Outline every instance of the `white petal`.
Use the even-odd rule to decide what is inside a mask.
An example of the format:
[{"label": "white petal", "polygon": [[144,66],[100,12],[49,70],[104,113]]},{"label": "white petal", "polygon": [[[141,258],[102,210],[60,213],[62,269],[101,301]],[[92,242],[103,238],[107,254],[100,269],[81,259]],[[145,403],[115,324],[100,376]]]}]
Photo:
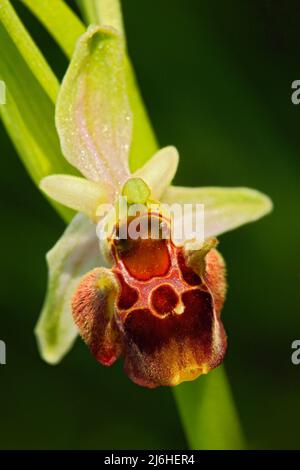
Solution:
[{"label": "white petal", "polygon": [[[272,210],[272,203],[269,197],[258,191],[247,188],[232,188],[212,187],[192,188],[178,187],[170,186],[165,192],[162,197],[162,202],[169,204],[177,203],[182,204],[204,204],[204,238],[206,239],[213,236],[217,236],[223,233],[234,229],[242,225],[258,220]],[[192,213],[195,215],[194,208]]]},{"label": "white petal", "polygon": [[94,221],[96,218],[96,210],[100,204],[109,202],[109,190],[104,185],[99,182],[95,182],[87,180],[84,178],[68,175],[49,175],[41,180],[40,187],[48,196],[60,203],[78,212],[81,212],[85,214]]}]

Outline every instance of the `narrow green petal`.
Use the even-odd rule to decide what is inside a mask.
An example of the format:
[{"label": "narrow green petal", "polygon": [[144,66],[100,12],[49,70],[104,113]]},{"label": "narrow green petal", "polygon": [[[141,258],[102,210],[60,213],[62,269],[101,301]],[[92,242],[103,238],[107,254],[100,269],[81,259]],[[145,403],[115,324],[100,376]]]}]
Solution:
[{"label": "narrow green petal", "polygon": [[159,199],[168,187],[175,175],[177,170],[179,160],[179,156],[176,148],[172,146],[169,146],[162,149],[155,154],[142,168],[135,172],[134,176],[138,177],[143,179],[151,189],[153,197]]},{"label": "narrow green petal", "polygon": [[39,20],[45,27],[57,42],[68,57],[71,57],[77,40],[85,31],[85,27],[78,17],[76,16],[68,5],[61,0],[49,0],[45,1],[29,0],[22,0],[26,6]]},{"label": "narrow green petal", "polygon": [[[0,0],[0,79],[6,84],[6,103],[0,106],[0,116],[13,143],[30,175],[37,185],[44,176],[54,172],[68,173],[75,172],[62,156],[54,122],[54,102],[58,89],[58,84],[55,77],[9,3],[5,0]],[[71,212],[65,208],[55,205],[65,219],[70,218]]]},{"label": "narrow green petal", "polygon": [[93,220],[96,218],[96,213],[97,209],[100,204],[109,202],[109,191],[104,185],[75,176],[69,175],[51,175],[42,179],[40,185],[40,189],[45,192],[47,196],[68,207],[78,212],[81,212],[85,214]]},{"label": "narrow green petal", "polygon": [[71,298],[77,285],[84,274],[95,267],[101,264],[98,241],[96,237],[95,225],[88,220],[84,215],[78,214],[73,219],[60,239],[52,249],[48,252],[47,257],[48,268],[49,272],[47,294],[43,308],[35,330],[41,356],[47,362],[51,364],[55,364],[59,362],[72,346],[77,334],[77,329],[73,320],[71,310]]},{"label": "narrow green petal", "polygon": [[204,232],[205,238],[216,236],[236,228],[240,226],[257,220],[269,213],[272,209],[272,203],[269,197],[258,191],[247,188],[232,188],[212,187],[192,188],[178,187],[170,186],[163,195],[162,202],[169,204],[177,203],[184,204],[204,204]]},{"label": "narrow green petal", "polygon": [[174,392],[188,441],[191,449],[208,450],[212,450],[243,449],[245,445],[239,421],[224,368],[221,366],[215,370],[193,382],[186,382],[174,388]]},{"label": "narrow green petal", "polygon": [[122,37],[112,28],[93,26],[80,39],[75,50],[70,66],[63,81],[57,103],[56,121],[63,152],[68,161],[78,169],[87,178],[94,181],[102,181],[111,186],[113,195],[129,175],[128,162],[128,154],[131,140],[132,118],[127,95],[125,73],[125,53]]}]

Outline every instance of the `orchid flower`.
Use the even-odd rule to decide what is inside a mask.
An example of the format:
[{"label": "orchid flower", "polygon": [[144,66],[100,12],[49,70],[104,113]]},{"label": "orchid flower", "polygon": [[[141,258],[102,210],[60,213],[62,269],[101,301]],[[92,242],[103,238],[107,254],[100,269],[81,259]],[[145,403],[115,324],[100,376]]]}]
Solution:
[{"label": "orchid flower", "polygon": [[[119,358],[123,358],[126,374],[137,384],[151,388],[163,385],[172,386],[207,373],[222,362],[226,349],[226,336],[220,317],[226,291],[225,266],[223,258],[216,249],[217,237],[223,233],[260,218],[271,210],[272,204],[269,198],[260,192],[246,188],[225,188],[209,187],[191,188],[171,186],[180,159],[174,146],[162,148],[142,167],[132,174],[129,167],[129,155],[132,139],[133,118],[127,94],[125,49],[123,36],[112,27],[92,26],[80,37],[61,87],[56,106],[56,125],[64,158],[83,175],[54,174],[43,178],[40,187],[49,197],[78,212],[60,239],[47,255],[49,271],[48,290],[43,309],[35,330],[41,355],[48,363],[56,364],[69,351],[79,332],[97,361],[109,367]],[[126,215],[133,204],[146,204],[147,211],[138,217],[163,222],[169,231],[172,222],[165,213],[151,209],[153,200],[159,209],[162,204],[204,204],[204,240],[198,240],[197,249],[188,249],[188,238],[177,245],[172,237],[155,239],[141,236],[136,240],[129,238],[123,243],[118,236],[119,225],[112,225],[109,235],[100,241],[96,233],[96,227],[111,219],[111,210],[101,211],[103,205],[115,206],[120,195],[127,196]]]}]

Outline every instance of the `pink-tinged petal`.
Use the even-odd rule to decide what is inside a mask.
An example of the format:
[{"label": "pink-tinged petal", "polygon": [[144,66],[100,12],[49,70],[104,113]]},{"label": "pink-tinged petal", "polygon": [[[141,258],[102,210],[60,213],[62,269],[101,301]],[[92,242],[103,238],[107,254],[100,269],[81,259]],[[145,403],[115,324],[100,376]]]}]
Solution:
[{"label": "pink-tinged petal", "polygon": [[82,337],[97,360],[102,364],[108,366],[112,365],[122,352],[122,339],[120,333],[116,324],[114,315],[115,309],[115,303],[119,290],[119,286],[114,275],[109,269],[103,268],[96,268],[85,276],[81,281],[73,297],[72,303],[73,317]]},{"label": "pink-tinged petal", "polygon": [[57,103],[56,122],[63,152],[67,160],[73,165],[88,179],[95,181],[101,181],[110,188],[113,196],[129,175],[128,160],[128,155],[131,142],[132,126],[132,117],[127,95],[125,65],[125,51],[123,38],[115,29],[107,27],[91,26],[88,30],[79,40],[68,70],[63,81]]}]

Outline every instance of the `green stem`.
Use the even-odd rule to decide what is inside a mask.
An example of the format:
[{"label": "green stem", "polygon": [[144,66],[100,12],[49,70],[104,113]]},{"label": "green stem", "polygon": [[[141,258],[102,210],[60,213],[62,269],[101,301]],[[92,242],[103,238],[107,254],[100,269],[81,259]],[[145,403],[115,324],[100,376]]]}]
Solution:
[{"label": "green stem", "polygon": [[189,445],[191,449],[212,450],[243,449],[245,446],[244,440],[238,416],[224,367],[220,366],[206,376],[203,376],[192,382],[186,382],[178,386],[174,389],[174,393],[188,441]]},{"label": "green stem", "polygon": [[77,0],[77,1],[85,19],[88,24],[97,24],[109,26],[113,27],[123,34],[124,30],[123,20],[120,2],[119,0]]},{"label": "green stem", "polygon": [[49,0],[45,1],[29,0],[22,0],[26,6],[39,20],[58,43],[64,52],[69,57],[71,57],[78,37],[85,32],[85,26],[67,5],[61,0]]},{"label": "green stem", "polygon": [[97,13],[96,9],[95,2],[94,0],[89,1],[83,0],[77,0],[78,7],[80,8],[84,21],[85,19],[86,24],[93,24],[98,22],[97,19]]},{"label": "green stem", "polygon": [[39,82],[51,100],[55,102],[59,87],[58,81],[42,54],[18,17],[14,9],[8,0],[0,0],[0,21],[3,27],[19,51],[23,59],[34,76]]}]

